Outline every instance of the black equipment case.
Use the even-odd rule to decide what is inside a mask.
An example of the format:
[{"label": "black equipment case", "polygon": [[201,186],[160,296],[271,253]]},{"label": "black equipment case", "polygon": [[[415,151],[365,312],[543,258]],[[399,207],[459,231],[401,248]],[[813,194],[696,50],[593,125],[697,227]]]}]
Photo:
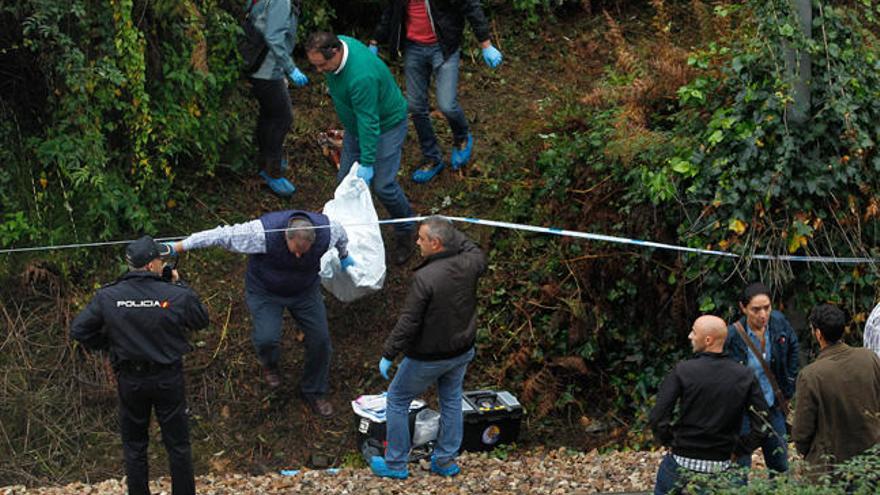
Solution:
[{"label": "black equipment case", "polygon": [[[364,452],[365,446],[381,450],[374,455],[384,455],[384,449],[387,444],[386,439],[387,427],[385,422],[377,422],[367,418],[354,414],[356,429],[357,429],[356,440],[358,450]],[[426,408],[424,405],[416,409],[411,409],[408,416],[411,435],[414,430],[415,420],[418,412]]]},{"label": "black equipment case", "polygon": [[463,393],[463,403],[464,429],[461,451],[490,451],[500,445],[508,444],[516,441],[519,435],[523,408],[515,397],[507,391],[478,390]]},{"label": "black equipment case", "polygon": [[[463,421],[463,436],[460,451],[490,451],[498,446],[515,442],[519,435],[523,409],[516,397],[506,391],[478,390],[463,393],[462,401]],[[355,424],[357,430],[356,439],[358,450],[362,452],[369,451],[371,455],[383,455],[386,442],[386,423],[373,421],[367,418],[354,414]],[[423,406],[409,411],[409,424],[411,435],[414,430],[416,415],[427,406]]]}]

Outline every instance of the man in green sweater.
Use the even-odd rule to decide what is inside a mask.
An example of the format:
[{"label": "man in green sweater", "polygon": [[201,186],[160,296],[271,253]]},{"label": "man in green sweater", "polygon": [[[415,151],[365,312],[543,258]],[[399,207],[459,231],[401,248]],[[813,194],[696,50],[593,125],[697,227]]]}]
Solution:
[{"label": "man in green sweater", "polygon": [[[338,116],[345,130],[338,180],[346,176],[355,161],[359,162],[358,176],[373,186],[374,190],[392,218],[413,217],[413,211],[396,177],[400,166],[402,147],[407,131],[407,104],[388,67],[362,43],[355,39],[326,32],[316,32],[310,36],[305,46],[308,59],[325,78]],[[395,243],[393,259],[398,264],[404,264],[413,252],[415,222],[395,223]]]}]

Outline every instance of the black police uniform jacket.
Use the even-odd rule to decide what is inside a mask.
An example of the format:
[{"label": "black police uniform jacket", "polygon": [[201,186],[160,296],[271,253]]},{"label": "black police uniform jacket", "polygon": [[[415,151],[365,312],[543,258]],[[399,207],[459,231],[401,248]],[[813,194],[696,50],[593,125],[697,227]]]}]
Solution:
[{"label": "black police uniform jacket", "polygon": [[207,310],[194,291],[180,282],[172,283],[151,272],[143,271],[130,271],[116,281],[101,288],[87,306],[74,320],[71,326],[70,335],[90,350],[109,349],[113,364],[127,361],[172,364],[181,360],[182,355],[193,350],[186,337],[186,330],[196,330],[206,327],[209,321]]},{"label": "black police uniform jacket", "polygon": [[476,291],[478,279],[487,269],[486,257],[476,244],[459,231],[446,250],[428,257],[416,268],[413,282],[398,321],[385,343],[382,357],[393,360],[400,351],[408,357],[419,360],[435,360],[450,359],[469,351],[474,344],[476,331]]},{"label": "black police uniform jacket", "polygon": [[[426,0],[430,19],[445,59],[456,52],[460,47],[466,18],[470,24],[476,37],[481,42],[489,39],[490,31],[479,0]],[[386,44],[389,48],[391,57],[395,58],[404,48],[406,33],[406,17],[408,0],[392,0],[384,12],[375,30],[373,39],[382,44]]]}]

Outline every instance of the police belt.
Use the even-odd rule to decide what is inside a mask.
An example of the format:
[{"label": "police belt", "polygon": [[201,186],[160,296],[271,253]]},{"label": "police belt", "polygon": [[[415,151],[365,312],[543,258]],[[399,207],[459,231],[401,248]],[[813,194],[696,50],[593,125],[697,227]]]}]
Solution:
[{"label": "police belt", "polygon": [[172,363],[159,363],[150,361],[128,360],[124,360],[117,363],[117,370],[131,373],[142,374],[150,374],[173,369],[180,369],[182,364],[180,360]]}]

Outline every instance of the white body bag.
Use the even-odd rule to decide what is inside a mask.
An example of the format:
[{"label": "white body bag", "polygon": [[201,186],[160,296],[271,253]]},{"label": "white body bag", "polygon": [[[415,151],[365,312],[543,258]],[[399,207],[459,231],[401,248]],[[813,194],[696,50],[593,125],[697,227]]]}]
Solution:
[{"label": "white body bag", "polygon": [[322,285],[338,299],[343,302],[350,302],[382,288],[386,272],[384,245],[379,226],[378,219],[369,188],[365,181],[355,175],[360,165],[356,162],[335,190],[334,198],[325,204],[323,212],[329,219],[344,226],[348,239],[348,252],[355,264],[346,271],[342,269],[335,246],[331,246],[322,257],[320,274]]}]

